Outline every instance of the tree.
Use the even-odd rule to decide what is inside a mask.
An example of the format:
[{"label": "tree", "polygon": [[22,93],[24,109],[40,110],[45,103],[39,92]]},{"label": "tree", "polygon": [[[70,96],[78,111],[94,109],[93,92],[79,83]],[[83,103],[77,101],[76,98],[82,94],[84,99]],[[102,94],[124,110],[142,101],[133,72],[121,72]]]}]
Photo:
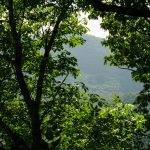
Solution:
[{"label": "tree", "polygon": [[[48,1],[41,0],[37,1],[21,0],[4,0],[0,2],[0,50],[0,101],[0,147],[4,149],[15,149],[21,150],[25,149],[37,150],[58,149],[64,146],[65,144],[61,146],[63,140],[63,136],[68,133],[69,128],[66,129],[70,118],[65,121],[69,106],[69,113],[71,108],[75,109],[73,113],[81,109],[84,117],[87,111],[91,112],[95,110],[94,104],[97,102],[101,103],[100,97],[98,100],[94,101],[95,97],[88,95],[84,96],[86,89],[83,83],[80,88],[79,84],[71,84],[66,82],[67,77],[70,75],[77,77],[79,73],[77,66],[77,61],[68,51],[63,48],[65,44],[73,47],[84,43],[84,40],[80,36],[88,31],[84,26],[86,20],[79,19],[82,4],[77,1],[52,0]],[[142,130],[142,127],[135,123],[135,128]],[[139,119],[144,124],[144,119],[140,116]],[[83,103],[84,99],[88,102]],[[61,124],[66,124],[65,126],[61,126]],[[90,108],[86,106],[90,104]],[[89,119],[92,118],[92,112],[91,115]],[[77,129],[81,128],[77,125]],[[81,124],[83,121],[81,118]],[[77,145],[78,140],[76,140]]]},{"label": "tree", "polygon": [[[149,83],[149,62],[149,44],[150,46],[149,39],[149,29],[148,31],[149,26],[149,22],[147,19],[143,18],[138,18],[119,15],[113,14],[109,14],[104,17],[102,25],[102,29],[109,30],[109,35],[105,41],[102,41],[104,45],[109,47],[112,53],[109,57],[105,57],[105,63],[110,62],[111,65],[120,66],[118,67],[126,66],[126,68],[121,68],[124,69],[128,69],[132,71],[132,75],[134,80],[139,81],[145,83]],[[112,28],[109,27],[112,26]]]},{"label": "tree", "polygon": [[[46,149],[47,145],[45,141],[43,141],[42,136],[41,125],[50,108],[49,102],[63,96],[60,91],[63,90],[64,82],[67,76],[71,73],[75,78],[78,74],[77,63],[75,58],[71,57],[69,52],[65,51],[63,47],[64,44],[68,44],[73,47],[84,42],[84,40],[78,36],[86,32],[86,28],[81,24],[79,19],[76,17],[80,9],[71,1],[67,3],[63,1],[42,1],[14,0],[7,1],[3,1],[0,6],[1,22],[0,26],[1,38],[0,46],[1,50],[0,56],[2,60],[1,63],[1,124],[2,128],[11,138],[16,145],[21,144],[27,139],[21,139],[20,137],[23,132],[30,135],[29,137],[32,139],[32,149]],[[21,116],[18,116],[16,111],[17,105],[21,111]],[[24,126],[24,128],[18,129],[18,119],[21,119],[20,125]],[[64,80],[60,81],[55,78],[63,75]],[[14,116],[17,116],[15,124],[12,126],[11,122],[15,121]],[[11,107],[14,102],[16,104],[14,109]],[[44,111],[40,109],[44,107]],[[17,134],[13,133],[18,131]],[[11,119],[9,116],[11,113]],[[11,123],[11,126],[7,125]],[[16,142],[16,136],[18,139]],[[26,140],[30,142],[30,139]],[[55,53],[57,54],[55,58]],[[67,90],[71,90],[71,88]]]},{"label": "tree", "polygon": [[106,40],[103,41],[103,45],[108,46],[112,52],[110,56],[106,56],[105,59],[105,63],[109,63],[122,69],[126,69],[131,71],[132,77],[135,81],[139,81],[143,83],[144,83],[144,87],[142,91],[140,92],[138,97],[137,97],[135,102],[138,106],[138,111],[146,116],[147,120],[147,122],[146,127],[149,132],[149,113],[150,91],[150,41],[149,43],[150,38],[149,27],[150,29],[149,21],[147,18],[141,17],[142,18],[137,17],[125,16],[116,14],[108,13],[104,16],[103,20],[102,24],[101,24],[103,28],[104,29],[109,31],[109,35]]}]

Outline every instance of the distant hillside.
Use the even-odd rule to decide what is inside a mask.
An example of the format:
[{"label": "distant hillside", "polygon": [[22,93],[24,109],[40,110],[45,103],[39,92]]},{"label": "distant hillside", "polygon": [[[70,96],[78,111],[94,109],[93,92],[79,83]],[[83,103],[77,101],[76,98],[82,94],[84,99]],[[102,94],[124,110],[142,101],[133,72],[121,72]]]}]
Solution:
[{"label": "distant hillside", "polygon": [[133,97],[134,93],[136,93],[142,89],[142,85],[143,84],[132,81],[130,71],[126,70],[123,70],[116,67],[109,66],[104,65],[104,56],[110,54],[110,51],[106,48],[102,46],[100,42],[102,39],[93,36],[87,35],[85,35],[84,38],[87,42],[82,46],[70,49],[71,52],[73,56],[75,56],[78,60],[78,64],[81,71],[81,74],[78,80],[83,81],[89,87],[90,91],[101,95],[106,98],[110,97],[115,94],[123,96],[126,95]]}]

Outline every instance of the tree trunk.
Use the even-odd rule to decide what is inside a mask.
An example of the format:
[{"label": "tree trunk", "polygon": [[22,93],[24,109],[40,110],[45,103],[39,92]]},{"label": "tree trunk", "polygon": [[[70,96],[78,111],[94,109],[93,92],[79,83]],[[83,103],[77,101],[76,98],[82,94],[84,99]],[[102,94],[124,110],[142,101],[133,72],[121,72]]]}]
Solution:
[{"label": "tree trunk", "polygon": [[40,125],[39,112],[37,107],[35,106],[33,106],[32,114],[31,115],[32,131],[32,150],[49,150],[48,145],[42,138],[41,133]]}]

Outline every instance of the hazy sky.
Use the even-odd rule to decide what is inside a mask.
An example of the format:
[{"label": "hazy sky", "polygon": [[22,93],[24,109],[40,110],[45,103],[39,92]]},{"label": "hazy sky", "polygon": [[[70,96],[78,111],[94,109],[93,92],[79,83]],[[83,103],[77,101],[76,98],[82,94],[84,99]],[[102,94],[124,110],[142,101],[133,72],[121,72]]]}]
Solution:
[{"label": "hazy sky", "polygon": [[103,30],[103,29],[100,28],[100,26],[101,18],[98,19],[100,20],[91,20],[89,21],[87,26],[90,30],[88,33],[88,34],[93,35],[97,37],[105,38],[108,34],[108,32]]},{"label": "hazy sky", "polygon": [[[87,26],[90,30],[87,34],[93,35],[97,37],[105,38],[108,34],[108,32],[103,30],[100,26],[100,24],[102,20],[103,19],[99,17],[98,20],[95,20],[91,19],[93,20],[88,20],[88,22]],[[88,17],[88,13],[86,13],[86,14],[81,12],[81,16],[79,17],[83,18],[87,18]]]}]

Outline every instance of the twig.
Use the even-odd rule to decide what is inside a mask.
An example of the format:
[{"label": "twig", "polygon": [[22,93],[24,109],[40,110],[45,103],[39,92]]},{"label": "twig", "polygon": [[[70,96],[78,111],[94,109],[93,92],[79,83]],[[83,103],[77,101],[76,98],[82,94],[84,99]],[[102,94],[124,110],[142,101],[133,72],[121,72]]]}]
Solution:
[{"label": "twig", "polygon": [[119,67],[117,68],[128,70],[135,72],[135,70],[133,69],[127,68]]},{"label": "twig", "polygon": [[66,13],[67,9],[64,9],[59,16],[57,20],[53,30],[52,33],[51,37],[48,43],[45,48],[45,51],[44,56],[41,62],[40,66],[39,77],[37,83],[37,88],[35,101],[37,104],[38,105],[39,105],[41,98],[42,94],[42,90],[44,78],[45,70],[46,70],[46,66],[48,62],[49,54],[51,50],[54,43],[55,38],[58,32],[59,26],[64,17],[65,13]]},{"label": "twig", "polygon": [[[50,108],[48,107],[47,106],[47,111],[46,109],[41,117],[41,124],[42,122],[43,121],[45,116],[48,112]],[[61,87],[62,85],[66,80],[69,74],[69,72],[58,86]],[[55,95],[52,96],[52,97],[54,101],[59,91],[56,91]],[[50,101],[49,103],[46,105],[49,105]]]}]

